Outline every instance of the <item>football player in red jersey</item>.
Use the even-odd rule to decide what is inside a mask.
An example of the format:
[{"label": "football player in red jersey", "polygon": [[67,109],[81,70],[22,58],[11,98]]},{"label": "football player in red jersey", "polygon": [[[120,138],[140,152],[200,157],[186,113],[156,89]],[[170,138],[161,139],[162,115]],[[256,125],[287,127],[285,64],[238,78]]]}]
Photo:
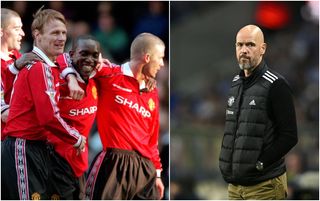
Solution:
[{"label": "football player in red jersey", "polygon": [[13,63],[16,59],[20,57],[21,55],[19,51],[21,47],[21,41],[24,35],[25,35],[22,29],[22,22],[20,16],[14,11],[5,8],[1,8],[1,116],[2,122],[6,122],[7,117],[8,113],[7,109],[9,108],[8,102],[6,103],[4,99],[4,94],[5,80],[6,71],[9,65]]},{"label": "football player in red jersey", "polygon": [[[84,36],[80,36],[74,40],[71,51],[58,56],[56,61],[61,68],[69,67],[74,70],[79,85],[85,92],[84,98],[77,100],[71,98],[69,94],[70,94],[67,81],[64,79],[60,79],[60,95],[58,104],[61,116],[68,124],[74,127],[83,135],[88,139],[96,114],[98,97],[95,83],[93,79],[91,79],[96,73],[96,68],[99,62],[100,46],[99,42],[91,36],[86,35]],[[68,162],[73,171],[73,175],[78,178],[80,185],[76,184],[73,184],[74,188],[73,190],[74,199],[81,199],[84,194],[84,190],[85,180],[84,173],[88,168],[88,144],[87,142],[85,150],[82,154],[78,154],[74,148],[54,135],[49,135],[48,138],[49,142],[54,146],[54,150],[63,158]],[[60,164],[58,159],[54,165]],[[59,172],[59,167],[56,168]]]},{"label": "football player in red jersey", "polygon": [[[26,53],[22,55],[19,51],[21,47],[21,43],[22,39],[25,34],[22,28],[22,22],[20,17],[18,13],[10,9],[5,8],[1,8],[1,54],[0,52],[1,60],[1,141],[4,140],[5,136],[3,132],[9,111],[9,104],[15,76],[18,73],[19,69],[33,61],[41,61],[34,53]],[[70,96],[76,99],[81,99],[84,93],[78,86],[74,81],[76,79],[71,75],[66,77],[69,80]],[[65,74],[66,76],[68,72],[66,70]]]},{"label": "football player in red jersey", "polygon": [[[80,153],[85,149],[86,138],[80,134],[77,130],[70,126],[61,118],[57,104],[57,99],[59,96],[59,70],[53,62],[57,56],[63,52],[65,41],[66,43],[66,28],[64,16],[60,13],[51,9],[40,10],[34,16],[34,20],[32,24],[32,32],[35,42],[33,52],[42,59],[42,62],[34,62],[21,70],[18,75],[15,81],[7,124],[4,131],[9,136],[2,142],[1,151],[2,164],[1,162],[2,186],[2,199],[51,199],[53,195],[56,198],[55,194],[65,190],[65,186],[61,186],[57,181],[50,178],[53,172],[51,165],[51,153],[46,143],[48,131],[56,135],[66,142],[74,146]],[[68,178],[63,178],[64,182],[69,182]],[[61,196],[62,200],[67,198]]]},{"label": "football player in red jersey", "polygon": [[99,97],[97,116],[97,123],[98,129],[103,146],[103,151],[97,155],[92,164],[90,170],[86,185],[86,199],[128,199],[160,199],[163,197],[164,187],[160,177],[162,166],[160,160],[158,146],[159,124],[159,102],[158,93],[156,88],[150,91],[144,90],[147,77],[155,78],[157,73],[164,65],[164,57],[165,45],[161,39],[152,34],[146,33],[142,33],[135,38],[131,45],[131,56],[130,61],[120,66],[114,66],[111,68],[103,68],[96,79]]},{"label": "football player in red jersey", "polygon": [[[4,128],[6,123],[9,110],[9,103],[13,80],[15,76],[7,76],[8,72],[7,71],[9,66],[15,62],[19,65],[26,65],[25,59],[29,61],[30,60],[38,60],[34,54],[25,54],[23,59],[18,59],[22,56],[19,52],[21,47],[21,43],[22,39],[25,35],[22,29],[22,22],[19,14],[12,10],[5,8],[1,8],[1,54],[0,52],[1,60],[1,133]],[[3,135],[1,135],[1,141],[6,137]]]},{"label": "football player in red jersey", "polygon": [[[81,134],[88,138],[90,130],[96,115],[97,107],[97,91],[94,80],[92,78],[96,73],[96,68],[100,63],[99,55],[101,51],[99,42],[91,36],[87,35],[83,36],[80,36],[74,40],[72,50],[68,53],[63,53],[57,57],[56,62],[61,71],[66,69],[68,66],[67,72],[73,72],[76,76],[77,83],[85,92],[84,98],[80,100],[76,100],[71,97],[67,80],[63,79],[60,79],[59,84],[59,91],[60,93],[58,105],[61,117],[71,126],[75,127]],[[84,187],[85,179],[83,174],[88,168],[88,145],[82,154],[78,154],[76,150],[70,145],[51,133],[48,133],[48,140],[51,145],[53,145],[53,149],[60,155],[53,157],[54,163],[52,164],[55,168],[54,169],[58,171],[69,169],[60,164],[59,156],[68,162],[73,172],[69,172],[64,176],[74,176],[80,179],[80,190],[84,195]],[[68,188],[69,194],[73,194],[73,199],[79,199],[79,186],[77,182],[75,183],[70,183]],[[53,179],[59,180],[61,175],[57,174],[58,176]],[[110,65],[106,59],[101,60]],[[74,188],[70,188],[71,185]]]}]

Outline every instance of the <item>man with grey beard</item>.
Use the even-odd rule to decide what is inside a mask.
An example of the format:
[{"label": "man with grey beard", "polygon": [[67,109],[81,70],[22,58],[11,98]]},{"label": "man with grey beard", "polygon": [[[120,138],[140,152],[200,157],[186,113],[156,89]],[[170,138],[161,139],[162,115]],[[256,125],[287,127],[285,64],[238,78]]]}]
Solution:
[{"label": "man with grey beard", "polygon": [[228,193],[229,199],[285,199],[287,194],[287,185],[286,170],[284,158],[291,148],[295,146],[298,140],[297,133],[297,127],[292,94],[290,87],[284,77],[269,68],[263,59],[267,46],[264,40],[264,35],[260,28],[254,25],[248,25],[240,29],[236,37],[236,54],[241,72],[233,78],[227,101],[225,130],[219,160],[219,166],[224,179],[228,184]]}]

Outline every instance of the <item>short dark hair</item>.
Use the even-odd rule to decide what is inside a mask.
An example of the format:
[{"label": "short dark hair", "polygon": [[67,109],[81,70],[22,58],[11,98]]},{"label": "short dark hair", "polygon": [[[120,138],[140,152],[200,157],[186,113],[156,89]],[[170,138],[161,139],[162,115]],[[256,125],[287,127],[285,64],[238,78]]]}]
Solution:
[{"label": "short dark hair", "polygon": [[73,51],[76,50],[77,47],[79,43],[79,41],[84,40],[92,40],[96,42],[99,46],[99,50],[100,48],[100,43],[94,36],[90,35],[81,35],[73,39],[72,48]]},{"label": "short dark hair", "polygon": [[1,28],[7,28],[7,27],[9,24],[9,19],[14,18],[12,17],[16,17],[20,18],[19,14],[16,12],[10,9],[5,8],[1,8]]}]

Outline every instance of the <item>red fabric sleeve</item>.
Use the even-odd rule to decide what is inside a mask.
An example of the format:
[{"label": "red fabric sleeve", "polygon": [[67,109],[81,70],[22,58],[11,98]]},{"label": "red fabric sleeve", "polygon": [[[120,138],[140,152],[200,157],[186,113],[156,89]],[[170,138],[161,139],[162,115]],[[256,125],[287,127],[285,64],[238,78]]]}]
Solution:
[{"label": "red fabric sleeve", "polygon": [[[9,69],[9,65],[13,64],[15,60],[19,59],[22,55],[19,51],[15,50],[13,50],[11,56],[9,56],[13,59],[9,62],[4,64],[1,62],[2,67],[1,70],[1,76],[3,84],[4,101],[8,104],[10,103],[11,94],[13,87],[13,85],[16,75],[12,73]],[[4,69],[3,65],[7,65]]]},{"label": "red fabric sleeve", "polygon": [[8,70],[10,69],[8,68],[4,70],[5,78],[3,81],[4,89],[4,100],[8,105],[10,102],[11,94],[13,87],[13,85],[16,75],[10,72],[12,71]]},{"label": "red fabric sleeve", "polygon": [[[151,131],[152,135],[149,142],[150,148],[152,152],[152,157],[151,159],[156,169],[162,169],[162,165],[160,161],[159,151],[158,147],[160,122],[158,121],[160,120],[159,113],[159,100],[157,95],[156,95],[152,97],[156,97],[156,107],[155,116],[153,124],[153,127]],[[157,93],[157,91],[154,92]]]},{"label": "red fabric sleeve", "polygon": [[111,67],[106,65],[103,65],[101,69],[98,71],[97,72],[95,76],[94,77],[94,78],[98,78],[104,76],[110,76],[111,74],[120,73],[121,71],[121,67],[120,65],[112,64],[112,66]]},{"label": "red fabric sleeve", "polygon": [[[28,82],[30,86],[33,99],[35,107],[37,117],[40,124],[45,127],[62,140],[70,144],[74,145],[78,140],[80,136],[79,132],[75,128],[71,128],[60,116],[59,109],[57,105],[58,92],[58,88],[55,87],[58,82],[58,77],[59,73],[57,68],[50,67],[39,62],[30,69],[30,72],[28,78]],[[54,76],[52,71],[56,71]]]},{"label": "red fabric sleeve", "polygon": [[76,73],[73,67],[72,66],[72,61],[69,54],[68,53],[64,53],[60,55],[56,58],[56,62],[58,63],[60,70],[59,70],[61,74],[60,74],[62,79],[65,79],[68,74],[71,73],[75,74]]}]

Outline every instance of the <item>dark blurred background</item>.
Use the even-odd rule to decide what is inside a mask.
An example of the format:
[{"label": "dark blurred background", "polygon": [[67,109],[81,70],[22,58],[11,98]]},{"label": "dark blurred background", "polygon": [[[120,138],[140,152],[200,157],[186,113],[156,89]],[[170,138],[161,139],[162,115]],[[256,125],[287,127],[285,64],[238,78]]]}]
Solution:
[{"label": "dark blurred background", "polygon": [[297,118],[299,142],[286,156],[287,172],[289,188],[289,199],[319,199],[319,1],[276,2],[272,1],[224,2],[179,2],[171,1],[170,6],[170,109],[170,199],[227,199],[227,185],[222,178],[218,165],[218,160],[224,129],[225,111],[227,100],[227,95],[232,79],[239,71],[235,53],[235,37],[240,28],[248,24],[255,24],[261,27],[265,35],[267,50],[265,57],[267,64],[286,78],[292,87]]},{"label": "dark blurred background", "polygon": [[[113,1],[92,1],[88,2],[84,1],[1,1],[1,8],[9,8],[19,13],[22,19],[23,25],[23,29],[26,35],[23,40],[21,53],[32,51],[32,45],[31,24],[33,19],[33,15],[40,7],[44,5],[44,9],[50,8],[60,11],[65,17],[67,21],[68,37],[65,49],[65,53],[70,50],[72,42],[72,38],[85,34],[90,34],[96,37],[102,45],[103,53],[103,57],[108,59],[114,63],[121,64],[129,60],[130,52],[130,45],[133,39],[139,34],[143,32],[149,32],[154,34],[161,38],[166,44],[166,48],[165,67],[157,74],[157,82],[160,98],[160,133],[159,146],[163,168],[163,180],[166,187],[164,200],[169,198],[169,135],[169,61],[169,1],[138,1],[140,2],[124,1],[119,2]],[[91,163],[93,158],[102,148],[99,136],[95,124],[89,139],[89,159]]]}]

